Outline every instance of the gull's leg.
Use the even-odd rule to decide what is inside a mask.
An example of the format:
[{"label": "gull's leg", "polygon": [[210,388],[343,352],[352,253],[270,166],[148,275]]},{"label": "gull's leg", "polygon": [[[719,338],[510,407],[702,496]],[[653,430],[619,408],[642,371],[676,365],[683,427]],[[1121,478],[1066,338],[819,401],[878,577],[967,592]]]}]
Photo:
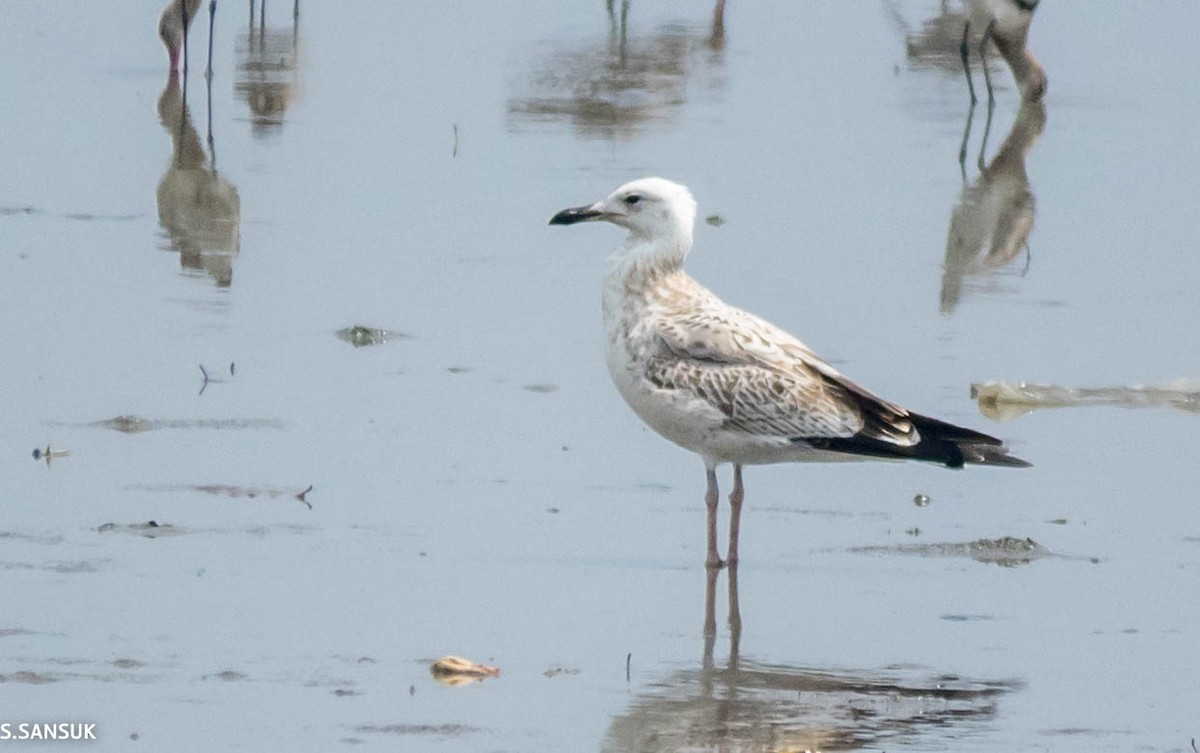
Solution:
[{"label": "gull's leg", "polygon": [[979,52],[989,99],[989,104],[994,103],[994,94],[985,53],[986,47],[991,39],[996,21],[993,17],[986,28],[980,44]]},{"label": "gull's leg", "polygon": [[719,557],[717,550],[717,520],[718,490],[715,468],[713,465],[706,465],[707,485],[705,500],[707,512],[707,550],[706,567],[718,570],[724,564]]},{"label": "gull's leg", "polygon": [[960,53],[964,70],[968,83],[971,101],[973,106],[977,100],[969,67],[969,54],[968,37],[970,25],[969,21],[965,24],[960,47]]},{"label": "gull's leg", "polygon": [[706,656],[711,660],[712,645],[711,641],[715,638],[716,632],[715,601],[716,580],[719,572],[715,569],[706,569],[705,619],[703,633],[706,644]]},{"label": "gull's leg", "polygon": [[742,476],[742,465],[734,463],[734,487],[729,496],[730,510],[729,546],[726,563],[732,568],[738,563],[738,545],[740,525],[740,518],[744,496]]},{"label": "gull's leg", "polygon": [[733,670],[738,669],[740,640],[742,629],[738,592],[738,568],[736,563],[731,563],[727,570],[728,586],[728,603],[729,613],[728,622],[730,630],[730,648],[729,667]]}]

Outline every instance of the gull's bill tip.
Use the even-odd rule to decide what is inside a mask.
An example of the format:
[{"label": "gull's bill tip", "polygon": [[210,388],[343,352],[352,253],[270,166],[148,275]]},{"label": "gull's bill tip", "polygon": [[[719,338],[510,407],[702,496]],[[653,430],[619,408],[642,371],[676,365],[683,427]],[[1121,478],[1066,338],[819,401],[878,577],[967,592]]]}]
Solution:
[{"label": "gull's bill tip", "polygon": [[549,221],[549,225],[570,225],[580,222],[600,219],[603,214],[595,205],[589,205],[585,206],[565,209],[555,214]]}]

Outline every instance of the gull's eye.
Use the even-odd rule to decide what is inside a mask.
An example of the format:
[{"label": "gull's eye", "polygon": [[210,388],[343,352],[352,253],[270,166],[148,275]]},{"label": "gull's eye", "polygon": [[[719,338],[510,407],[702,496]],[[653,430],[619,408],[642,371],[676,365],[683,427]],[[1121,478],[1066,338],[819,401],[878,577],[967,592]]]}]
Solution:
[{"label": "gull's eye", "polygon": [[635,205],[639,203],[641,199],[640,195],[634,194],[625,197],[624,202],[628,205]]}]

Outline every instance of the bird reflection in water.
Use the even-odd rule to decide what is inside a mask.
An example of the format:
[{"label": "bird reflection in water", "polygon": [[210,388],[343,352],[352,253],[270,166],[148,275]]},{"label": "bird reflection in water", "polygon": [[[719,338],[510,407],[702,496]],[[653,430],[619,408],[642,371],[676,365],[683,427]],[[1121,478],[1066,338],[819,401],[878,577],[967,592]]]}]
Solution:
[{"label": "bird reflection in water", "polygon": [[958,75],[966,74],[971,103],[977,100],[970,67],[972,59],[977,60],[984,74],[989,104],[994,102],[993,84],[989,62],[1001,57],[1008,64],[1023,99],[1036,101],[1043,98],[1047,87],[1047,74],[1027,46],[1028,31],[1038,0],[962,0],[953,6],[946,0],[942,1],[939,14],[925,21],[919,30],[913,30],[892,1],[886,5],[898,29],[904,34],[907,60],[915,67],[931,68]]},{"label": "bird reflection in water", "polygon": [[236,43],[237,75],[235,90],[246,102],[250,110],[253,134],[259,138],[278,132],[284,123],[286,111],[299,97],[300,90],[298,77],[299,47],[299,0],[293,0],[291,29],[266,28],[266,0],[249,0],[249,25],[247,33],[239,35]]},{"label": "bird reflection in water", "polygon": [[630,0],[622,0],[618,9],[614,0],[607,0],[609,31],[604,42],[591,37],[579,46],[560,46],[536,62],[521,86],[525,90],[508,101],[510,126],[566,122],[584,136],[605,139],[634,137],[645,124],[666,122],[685,103],[690,84],[705,93],[720,93],[725,84],[721,73],[725,43],[724,0],[716,0],[709,25],[700,32],[697,28],[671,24],[647,33],[629,31]]},{"label": "bird reflection in water", "polygon": [[182,58],[186,73],[187,58],[186,51],[189,32],[200,5],[200,0],[171,0],[161,13],[158,24],[158,34],[167,50],[169,61],[169,70],[177,69]]},{"label": "bird reflection in water", "polygon": [[[978,162],[980,173],[974,182],[965,184],[951,218],[947,239],[939,308],[942,313],[952,313],[961,299],[967,277],[985,276],[1010,264],[1024,247],[1028,253],[1028,240],[1035,220],[1035,201],[1026,170],[1026,159],[1043,130],[1046,116],[1044,105],[1037,101],[1024,100],[1007,139],[989,164],[983,165],[986,131]],[[960,152],[960,164],[965,179],[965,146]],[[1027,271],[1030,257],[1027,255],[1022,275]]]},{"label": "bird reflection in water", "polygon": [[721,571],[708,569],[704,653],[700,667],[673,672],[633,701],[630,709],[611,723],[602,747],[603,751],[656,751],[707,750],[759,752],[790,750],[856,750],[888,743],[899,745],[926,732],[942,737],[957,737],[994,719],[998,699],[1022,686],[1017,681],[982,681],[951,675],[940,675],[906,665],[873,670],[818,669],[760,663],[740,657],[741,620],[737,600],[737,565],[729,567],[729,658],[723,667],[714,660],[716,584]]},{"label": "bird reflection in water", "polygon": [[[173,70],[158,101],[158,112],[161,123],[172,139],[173,147],[171,161],[157,188],[157,201],[160,223],[167,232],[172,250],[179,252],[182,268],[206,271],[221,288],[231,285],[233,260],[240,248],[240,199],[236,188],[216,171],[215,151],[207,152],[192,122],[187,102],[186,81],[181,86],[179,74]],[[208,80],[208,146],[213,149],[211,121],[211,80]]]}]

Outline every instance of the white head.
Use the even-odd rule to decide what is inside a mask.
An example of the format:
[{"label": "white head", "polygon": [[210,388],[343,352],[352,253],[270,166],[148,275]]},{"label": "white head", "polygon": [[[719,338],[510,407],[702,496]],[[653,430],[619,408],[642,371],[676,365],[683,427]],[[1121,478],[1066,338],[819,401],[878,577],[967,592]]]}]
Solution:
[{"label": "white head", "polygon": [[548,224],[557,225],[568,225],[586,221],[604,220],[629,230],[624,256],[630,261],[648,263],[654,266],[678,266],[692,245],[693,229],[698,205],[685,186],[658,177],[649,177],[626,183],[605,198],[591,205],[566,209],[554,215]]}]

